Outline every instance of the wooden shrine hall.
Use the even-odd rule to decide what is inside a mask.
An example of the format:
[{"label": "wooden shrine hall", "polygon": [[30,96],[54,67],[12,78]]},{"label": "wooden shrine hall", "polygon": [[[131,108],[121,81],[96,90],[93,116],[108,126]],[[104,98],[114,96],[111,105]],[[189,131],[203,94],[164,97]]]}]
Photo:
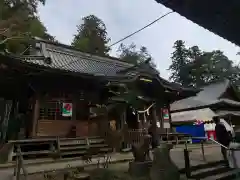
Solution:
[{"label": "wooden shrine hall", "polygon": [[[1,75],[0,82],[1,86],[0,95],[1,136],[2,140],[18,139],[21,133],[21,138],[52,137],[73,137],[100,136],[103,131],[107,131],[108,126],[104,126],[103,123],[112,125],[114,129],[121,130],[126,122],[129,129],[137,129],[146,127],[146,123],[154,120],[159,122],[159,127],[163,128],[165,127],[170,128],[170,124],[171,118],[168,116],[169,104],[176,100],[184,98],[188,96],[195,95],[198,91],[191,89],[186,89],[176,84],[171,83],[160,77],[158,72],[153,68],[147,62],[135,65],[110,57],[101,57],[80,52],[72,47],[65,45],[46,41],[35,38],[34,43],[31,47],[27,55],[18,56],[4,52],[0,54],[0,71]],[[165,120],[163,123],[163,112],[165,112]]]}]

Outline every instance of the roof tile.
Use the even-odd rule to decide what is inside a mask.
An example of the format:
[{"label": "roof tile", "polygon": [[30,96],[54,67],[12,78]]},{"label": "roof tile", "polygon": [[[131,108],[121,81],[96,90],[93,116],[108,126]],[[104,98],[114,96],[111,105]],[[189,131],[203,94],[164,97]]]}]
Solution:
[{"label": "roof tile", "polygon": [[[116,60],[113,60],[109,58],[95,56],[84,53],[68,48],[62,47],[52,44],[48,44],[44,42],[40,42],[41,46],[39,47],[41,47],[40,51],[42,56],[49,57],[51,58],[51,64],[47,64],[43,62],[45,61],[34,60],[27,58],[26,57],[25,61],[47,67],[69,71],[83,73],[98,75],[113,76],[115,76],[117,72],[128,68],[134,66],[131,64],[127,63]],[[38,54],[36,55],[39,55],[39,51]]]}]

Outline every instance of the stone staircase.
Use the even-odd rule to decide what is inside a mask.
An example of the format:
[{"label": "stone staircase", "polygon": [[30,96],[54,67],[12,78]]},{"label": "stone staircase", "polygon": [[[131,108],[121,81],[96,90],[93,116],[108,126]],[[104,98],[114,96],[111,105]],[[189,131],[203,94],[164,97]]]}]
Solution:
[{"label": "stone staircase", "polygon": [[201,180],[230,180],[237,179],[236,175],[240,175],[240,171],[235,169],[230,168],[226,166],[226,162],[222,161],[218,161],[214,162],[210,162],[205,164],[195,165],[197,166],[192,166],[186,174],[188,174],[188,179]]}]

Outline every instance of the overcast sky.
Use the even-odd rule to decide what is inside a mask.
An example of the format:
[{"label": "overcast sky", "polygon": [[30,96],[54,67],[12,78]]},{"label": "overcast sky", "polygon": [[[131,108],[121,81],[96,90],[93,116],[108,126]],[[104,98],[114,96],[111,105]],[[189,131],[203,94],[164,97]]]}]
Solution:
[{"label": "overcast sky", "polygon": [[[81,18],[88,15],[93,14],[97,16],[105,22],[109,37],[112,39],[110,44],[141,28],[162,15],[170,11],[170,10],[152,0],[82,0],[48,0],[45,6],[39,8],[39,13],[41,20],[47,28],[49,33],[57,38],[61,43],[68,44],[72,41],[73,36],[76,32],[76,25],[81,23]],[[240,49],[240,48],[218,36],[202,28],[181,16],[175,13],[169,15],[150,27],[124,41],[125,44],[129,44],[132,42],[139,46],[146,46],[153,57],[158,69],[160,72],[162,77],[167,78],[169,77],[170,73],[167,69],[171,62],[170,57],[173,50],[172,47],[175,41],[180,39],[185,41],[187,46],[198,45],[203,50],[209,51],[218,49],[224,51],[227,56],[236,63],[240,63],[240,56],[236,56],[236,54]],[[115,56],[118,45],[116,45],[112,50],[111,55]]]}]

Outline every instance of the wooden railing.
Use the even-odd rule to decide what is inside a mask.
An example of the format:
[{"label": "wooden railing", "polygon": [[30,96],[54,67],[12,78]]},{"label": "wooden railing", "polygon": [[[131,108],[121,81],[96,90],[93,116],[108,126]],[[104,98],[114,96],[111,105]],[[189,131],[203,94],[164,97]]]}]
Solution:
[{"label": "wooden railing", "polygon": [[[44,141],[46,141],[50,143],[54,142],[55,143],[57,147],[53,149],[50,150],[47,154],[53,157],[53,158],[58,156],[59,154],[61,157],[61,149],[59,144],[62,140],[61,144],[65,143],[66,144],[64,145],[73,143],[71,144],[81,145],[86,151],[82,156],[83,163],[88,163],[86,164],[92,163],[92,159],[93,157],[97,159],[97,167],[100,167],[100,163],[103,167],[104,168],[108,168],[108,166],[111,161],[111,152],[96,148],[97,139],[89,139],[88,137],[82,138],[58,138],[60,137],[55,138],[42,140],[38,139],[34,139],[30,140],[31,139],[24,140],[20,140],[12,141],[12,143],[16,143],[15,148],[16,146],[16,151],[15,155],[16,159],[16,165],[14,169],[14,175],[16,179],[17,180],[23,179],[22,177],[24,175],[24,180],[28,180],[29,178],[30,173],[27,172],[27,170],[24,165],[24,160],[23,155],[29,155],[37,153],[38,152],[25,152],[21,150],[21,144],[24,143],[40,143]],[[22,168],[22,172],[21,174],[21,170]],[[40,150],[39,153],[41,154]],[[103,162],[99,162],[102,161],[103,159]],[[91,142],[94,141],[96,142]]]}]

